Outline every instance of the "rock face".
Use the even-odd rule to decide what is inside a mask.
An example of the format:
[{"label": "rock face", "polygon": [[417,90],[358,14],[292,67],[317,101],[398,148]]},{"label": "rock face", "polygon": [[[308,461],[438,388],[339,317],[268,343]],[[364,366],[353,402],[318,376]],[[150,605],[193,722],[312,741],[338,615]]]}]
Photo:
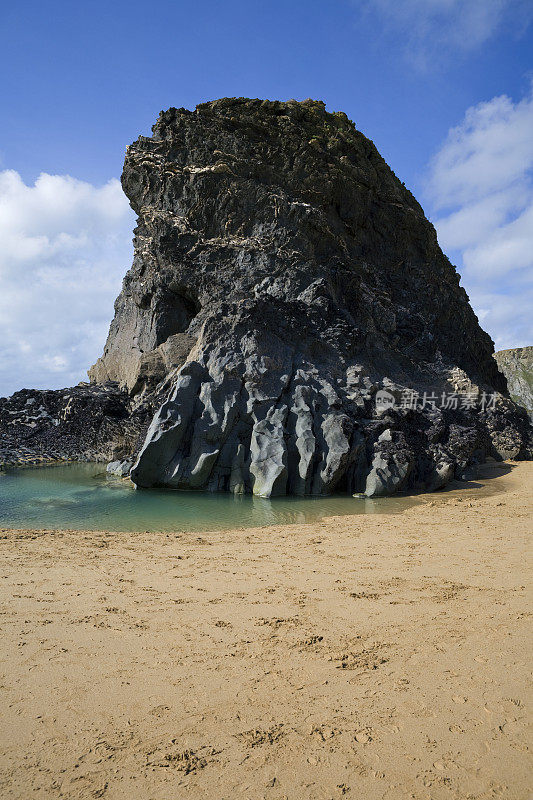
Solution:
[{"label": "rock face", "polygon": [[525,408],[533,420],[533,346],[504,350],[498,352],[494,354],[499,369],[507,379],[509,393],[514,401]]},{"label": "rock face", "polygon": [[0,467],[12,464],[36,464],[61,460],[88,460],[95,461],[108,460],[129,453],[135,447],[142,425],[139,413],[132,413],[130,397],[115,384],[100,386],[84,385],[55,391],[23,390],[15,393],[9,398],[0,398]]},{"label": "rock face", "polygon": [[[373,145],[342,113],[327,113],[323,103],[225,99],[200,105],[194,112],[173,108],[161,113],[150,138],[141,137],[128,148],[121,184],[138,216],[133,265],[125,278],[104,352],[89,374],[92,382],[114,381],[130,393],[133,404],[158,406],[130,476],[137,485],[253,493],[266,497],[278,494],[321,494],[337,490],[378,495],[417,488],[436,489],[484,457],[527,457],[532,448],[527,416],[508,399],[506,383],[492,357],[493,343],[479,326],[455,270],[439,248],[435,231],[413,196],[396,177]],[[409,408],[409,389],[433,399]],[[442,408],[442,397],[456,392],[456,407]]]}]

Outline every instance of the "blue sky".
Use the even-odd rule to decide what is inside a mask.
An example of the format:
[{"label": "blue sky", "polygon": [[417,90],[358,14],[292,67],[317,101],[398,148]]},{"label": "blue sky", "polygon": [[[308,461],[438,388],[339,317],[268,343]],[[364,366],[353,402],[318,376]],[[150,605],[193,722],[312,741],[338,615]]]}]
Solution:
[{"label": "blue sky", "polygon": [[141,133],[148,134],[159,111],[172,105],[189,107],[220,96],[246,96],[276,99],[324,99],[329,110],[342,110],[371,138],[399,177],[412,189],[436,225],[442,245],[459,269],[480,319],[499,347],[533,344],[531,321],[533,114],[532,79],[533,3],[516,0],[331,0],[188,2],[62,2],[4,4],[0,16],[2,85],[0,89],[0,234],[6,244],[0,256],[0,395],[30,385],[57,387],[79,381],[101,350],[112,312],[112,304],[131,258],[132,216],[114,179],[120,176],[125,147]]}]

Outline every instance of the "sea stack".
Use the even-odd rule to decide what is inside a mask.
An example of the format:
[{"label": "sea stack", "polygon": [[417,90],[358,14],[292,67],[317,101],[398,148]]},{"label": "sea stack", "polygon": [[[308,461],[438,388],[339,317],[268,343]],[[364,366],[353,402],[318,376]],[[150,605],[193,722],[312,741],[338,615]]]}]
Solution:
[{"label": "sea stack", "polygon": [[111,460],[110,471],[127,474],[139,488],[165,487],[255,494],[264,497],[282,494],[319,495],[336,491],[379,496],[401,491],[436,490],[488,458],[531,458],[532,442],[528,414],[510,399],[505,378],[498,370],[491,338],[481,329],[455,269],[439,248],[435,230],[410,192],[395,175],[372,144],[343,113],[327,113],[322,101],[277,102],[242,99],[222,99],[200,105],[193,111],[172,108],[160,114],[150,138],[142,136],[127,149],[121,184],[138,218],[133,265],[125,277],[103,355],[89,371],[90,384],[52,392],[23,391],[0,401],[0,464],[66,459]]},{"label": "sea stack", "polygon": [[436,489],[484,458],[527,457],[531,446],[527,417],[508,397],[506,382],[494,362],[492,340],[480,327],[456,271],[438,245],[436,232],[418,203],[370,142],[343,113],[328,113],[322,101],[278,102],[244,99],[223,99],[199,105],[195,111],[172,108],[160,114],[150,138],[142,136],[128,148],[121,183],[138,218],[133,265],[125,278],[104,352],[89,374],[92,382],[115,381],[141,403],[145,397],[160,401],[130,475],[136,485],[253,493],[265,497],[282,494],[314,495],[340,491],[377,496],[407,489]]}]

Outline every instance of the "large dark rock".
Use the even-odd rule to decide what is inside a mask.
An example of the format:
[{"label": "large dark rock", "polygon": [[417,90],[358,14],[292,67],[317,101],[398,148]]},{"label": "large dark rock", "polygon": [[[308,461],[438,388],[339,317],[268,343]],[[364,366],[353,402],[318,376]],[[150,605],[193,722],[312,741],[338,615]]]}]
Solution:
[{"label": "large dark rock", "polygon": [[[160,114],[151,138],[141,137],[128,149],[121,183],[138,217],[133,265],[125,278],[103,355],[88,373],[95,386],[112,380],[128,393],[134,430],[141,433],[143,421],[155,411],[142,447],[113,453],[113,461],[137,457],[130,476],[137,485],[251,492],[263,496],[288,493],[320,494],[338,490],[376,495],[422,488],[435,489],[487,457],[527,457],[531,444],[527,416],[508,399],[505,378],[497,371],[491,339],[480,328],[456,272],[437,244],[436,234],[416,200],[391,171],[374,146],[342,113],[327,114],[323,103],[225,99],[198,106],[194,112],[174,108]],[[405,402],[409,388],[428,393],[436,401],[414,410]],[[456,408],[440,408],[440,398],[454,391],[466,393]],[[496,392],[494,408],[480,408],[477,402]]]},{"label": "large dark rock", "polygon": [[132,413],[131,398],[115,384],[109,383],[101,386],[84,384],[75,387],[58,390],[22,390],[7,398],[0,398],[0,467],[4,465],[31,464],[61,460],[80,460],[101,461],[124,456],[136,447],[141,431],[147,427],[141,408]]},{"label": "large dark rock", "polygon": [[[456,472],[489,455],[520,457],[529,452],[527,421],[506,397],[506,383],[492,359],[493,343],[479,326],[457,274],[438,246],[435,231],[411,193],[401,184],[374,147],[343,114],[328,114],[321,102],[276,102],[227,99],[201,105],[194,111],[172,109],[160,115],[151,138],[141,137],[127,151],[122,182],[137,217],[134,265],[126,277],[103,356],[90,371],[92,381],[116,380],[136,397],[164,396],[130,476],[139,487],[164,486],[270,494],[319,494],[339,489],[377,495],[414,487],[439,488]],[[495,410],[426,408],[418,411],[398,407],[407,387],[429,392],[499,393]],[[397,399],[396,408],[377,409],[374,394],[385,387]]]}]

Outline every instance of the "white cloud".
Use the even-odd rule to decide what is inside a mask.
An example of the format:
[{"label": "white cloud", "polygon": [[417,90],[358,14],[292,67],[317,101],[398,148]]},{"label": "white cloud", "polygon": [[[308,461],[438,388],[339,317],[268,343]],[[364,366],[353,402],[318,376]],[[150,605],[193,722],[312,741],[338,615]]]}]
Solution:
[{"label": "white cloud", "polygon": [[478,201],[498,192],[514,186],[524,187],[524,175],[533,165],[533,143],[531,134],[533,121],[533,93],[531,90],[524,99],[516,104],[505,94],[467,109],[463,123],[450,131],[446,142],[433,161],[433,190],[436,204],[439,208]]},{"label": "white cloud", "polygon": [[483,45],[505,26],[516,34],[522,33],[533,17],[533,9],[529,0],[355,0],[355,5],[365,10],[367,14],[378,14],[385,28],[400,34],[407,55],[417,66],[425,68],[452,54],[467,53]]},{"label": "white cloud", "polygon": [[16,171],[6,170],[0,173],[0,363],[0,396],[24,387],[55,388],[72,385],[86,378],[86,370],[101,353],[113,311],[113,302],[120,289],[122,279],[131,262],[134,217],[118,181],[114,179],[100,187],[65,176],[41,174],[33,186],[26,185]]},{"label": "white cloud", "polygon": [[482,319],[484,327],[495,339],[497,349],[533,344],[532,308],[533,296],[533,84],[524,98],[517,102],[504,95],[468,109],[461,124],[450,131],[444,144],[431,163],[427,191],[433,206],[439,241],[445,251],[462,262],[463,283]]}]

